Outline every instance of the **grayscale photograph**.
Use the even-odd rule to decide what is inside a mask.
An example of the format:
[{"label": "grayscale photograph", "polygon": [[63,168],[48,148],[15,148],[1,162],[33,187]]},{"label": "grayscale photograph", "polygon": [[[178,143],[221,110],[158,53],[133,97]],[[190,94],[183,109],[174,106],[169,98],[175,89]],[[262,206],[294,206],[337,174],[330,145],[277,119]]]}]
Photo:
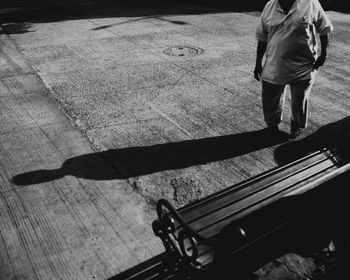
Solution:
[{"label": "grayscale photograph", "polygon": [[6,0],[0,0],[0,280],[350,280],[350,1],[343,0]]}]

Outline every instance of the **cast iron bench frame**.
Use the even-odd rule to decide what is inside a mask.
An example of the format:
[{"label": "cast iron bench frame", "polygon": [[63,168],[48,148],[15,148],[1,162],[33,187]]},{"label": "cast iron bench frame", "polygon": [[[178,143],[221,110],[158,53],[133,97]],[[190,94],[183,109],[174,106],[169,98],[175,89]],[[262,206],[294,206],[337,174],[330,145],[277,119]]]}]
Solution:
[{"label": "cast iron bench frame", "polygon": [[[224,229],[230,226],[230,235],[233,240],[230,245],[230,253],[234,254],[244,248],[284,228],[313,208],[330,199],[338,188],[321,188],[338,176],[350,170],[350,163],[341,157],[336,149],[326,148],[315,152],[284,166],[278,167],[204,198],[179,209],[175,209],[166,199],[159,200],[157,206],[158,220],[154,221],[152,225],[154,232],[163,242],[169,261],[183,273],[182,278],[193,273],[212,271],[213,265],[215,260],[214,253],[217,249],[218,238]],[[275,221],[270,220],[265,227],[259,228],[250,221],[249,217],[275,203],[287,198],[309,194],[313,195],[302,202],[296,211],[290,211]],[[316,194],[312,194],[316,189]]]}]

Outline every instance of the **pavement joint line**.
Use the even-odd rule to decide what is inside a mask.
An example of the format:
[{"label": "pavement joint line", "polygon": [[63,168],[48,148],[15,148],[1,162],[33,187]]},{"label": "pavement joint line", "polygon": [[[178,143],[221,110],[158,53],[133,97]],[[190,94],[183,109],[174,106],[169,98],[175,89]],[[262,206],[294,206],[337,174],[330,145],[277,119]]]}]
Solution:
[{"label": "pavement joint line", "polygon": [[[174,85],[174,82],[168,82],[170,83],[166,83],[158,85],[147,86],[135,88],[132,88],[132,87],[128,89],[126,89],[127,93],[129,91],[141,90],[143,89],[158,88],[163,88],[171,86],[173,86],[177,85],[176,84]],[[177,84],[186,84],[191,83],[189,82],[177,82]],[[187,73],[189,72],[185,73],[185,74],[189,74]]]},{"label": "pavement joint line", "polygon": [[27,131],[35,129],[38,129],[38,125],[35,124],[33,127],[21,128],[17,130],[14,130],[6,132],[2,132],[1,131],[0,136],[4,136],[9,135],[15,133],[17,133],[21,131]]},{"label": "pavement joint line", "polygon": [[[178,62],[173,60],[174,59],[164,57],[163,55],[157,54],[159,53],[152,51],[154,50],[149,50],[149,52],[150,52],[164,60],[171,63],[172,64],[187,71],[187,73],[190,73],[212,84],[215,86],[219,86],[213,82],[205,77],[202,76],[192,70],[188,70],[188,69],[178,64]],[[159,64],[161,63],[165,63],[163,62],[159,62]],[[132,43],[134,43],[133,41]]]},{"label": "pavement joint line", "polygon": [[[188,73],[191,73],[191,71],[184,69],[188,72],[186,72],[180,76],[177,80],[169,85],[170,87],[171,85],[171,89],[175,88],[175,86],[181,84],[186,84],[190,82],[180,82],[184,76],[185,77]],[[150,100],[149,99],[150,103],[152,101],[160,95],[160,92],[158,95],[154,97]]]},{"label": "pavement joint line", "polygon": [[[33,272],[37,280],[38,279],[39,279],[37,272],[34,268],[35,268],[32,258],[30,257],[29,248],[26,246],[24,246],[25,252],[25,253],[27,256]],[[12,207],[9,206],[8,198],[7,200],[1,192],[0,194],[2,197],[3,195],[3,200],[5,203],[9,212],[10,212],[12,222],[15,222],[17,219],[13,216],[15,216],[13,212],[11,210]],[[19,232],[18,233],[18,237],[24,245],[25,244],[26,244],[25,239],[23,233]],[[14,191],[15,193],[19,199],[20,202],[22,207],[26,210],[27,210],[25,204],[21,198],[15,190]],[[32,221],[31,221],[30,217],[28,217],[31,225],[33,225]],[[40,246],[41,248],[41,245]]]},{"label": "pavement joint line", "polygon": [[[142,48],[142,46],[141,46],[135,42],[129,39],[125,38],[122,39],[125,40],[141,48],[142,49],[143,49],[157,56],[163,60],[167,61],[177,66],[186,70],[188,70],[174,63],[172,60],[168,59],[162,55],[160,55],[157,53],[149,49]],[[114,31],[110,30],[107,28],[106,28],[107,30],[115,35],[119,36],[120,33],[115,33]],[[92,23],[96,25],[96,26],[100,26],[94,22]]]},{"label": "pavement joint line", "polygon": [[[50,123],[38,124],[35,120],[32,127],[21,127],[17,129],[14,129],[11,131],[0,132],[1,137],[2,136],[11,134],[16,133],[18,133],[22,131],[27,131],[35,129],[39,129],[40,127],[44,128],[45,127],[55,126],[62,123],[63,124],[67,123],[67,121],[59,121]],[[74,125],[73,127],[75,128]]]},{"label": "pavement joint line", "polygon": [[163,119],[159,117],[157,118],[152,118],[140,120],[130,122],[126,122],[114,124],[103,126],[97,126],[89,130],[95,130],[107,128],[117,127],[122,125],[137,124],[141,122],[146,122],[154,120],[159,120]]},{"label": "pavement joint line", "polygon": [[[121,34],[111,30],[107,27],[108,28],[104,29],[111,33],[117,36],[117,37],[121,37],[123,35]],[[87,19],[87,21],[95,25],[95,26],[100,27],[100,25],[95,22],[94,23],[94,19]],[[108,38],[107,36],[106,38]]]},{"label": "pavement joint line", "polygon": [[177,122],[172,120],[168,115],[164,114],[161,110],[157,109],[157,107],[153,104],[149,104],[150,108],[153,110],[167,121],[175,126],[186,135],[190,137],[190,139],[195,139],[191,134],[190,132],[180,126]]},{"label": "pavement joint line", "polygon": [[[170,64],[167,62],[172,62],[170,61],[160,61],[162,62],[150,63],[133,64],[131,65],[119,64],[117,63],[110,67],[106,67],[104,71],[112,70],[113,69],[132,68],[140,66],[154,65],[161,64]],[[50,72],[52,73],[42,75],[43,77],[48,76],[64,75],[70,73],[80,72],[81,69],[77,70],[60,71],[56,72]],[[94,69],[98,70],[98,67],[90,67],[92,68],[88,68],[92,70]],[[188,70],[182,67],[180,68],[183,68],[184,70]],[[121,73],[124,71],[120,71]],[[42,76],[40,75],[39,75],[40,77]],[[175,63],[170,63],[173,64]],[[0,79],[1,81],[1,77]]]},{"label": "pavement joint line", "polygon": [[[192,70],[188,70],[188,69],[180,65],[175,61],[169,58],[169,59],[159,54],[151,49],[148,49],[147,51],[159,57],[163,60],[162,62],[141,64],[139,65],[125,66],[125,68],[129,67],[130,68],[135,66],[150,65],[154,65],[168,63],[172,64],[186,71],[175,83],[173,81],[172,83],[153,86],[148,86],[136,88],[129,88],[125,91],[131,91],[150,88],[159,87],[163,87],[170,86],[174,87],[178,84],[185,84],[190,82],[179,82],[186,74],[190,73],[222,90],[227,91],[233,94],[233,92],[227,89],[222,87],[214,82],[200,75]],[[140,46],[138,44],[125,38],[122,39],[130,42],[138,46]],[[157,113],[164,117],[160,112],[151,107],[156,113]],[[192,138],[192,137],[189,132],[185,131],[183,131],[184,133]],[[87,21],[90,21],[97,26],[100,26],[94,22],[90,20]],[[116,35],[119,35],[117,34],[110,30],[110,32]],[[51,73],[53,74],[47,74],[50,75],[56,75],[56,73]],[[67,72],[63,72],[60,74],[65,74],[69,72]],[[256,104],[252,102],[248,100],[249,103]],[[69,71],[72,72],[79,72],[77,71]],[[117,67],[113,67],[110,69],[112,69]],[[56,98],[55,100],[54,98],[55,102],[57,102]],[[169,122],[174,123],[172,122],[168,120]],[[107,126],[105,127],[109,127],[111,126]],[[152,100],[154,99],[153,97]],[[101,129],[104,127],[100,128]]]},{"label": "pavement joint line", "polygon": [[[187,71],[192,74],[197,76],[198,77],[215,86],[224,91],[226,91],[232,94],[233,96],[234,94],[235,93],[231,91],[225,87],[223,87],[215,82],[216,81],[209,80],[208,78],[201,76],[194,72],[190,70]],[[243,99],[245,103],[246,102],[253,104],[257,104],[256,103],[249,100],[244,99],[243,97],[239,97],[242,101]],[[184,68],[183,68],[183,69],[187,70]],[[180,65],[179,67],[181,67]]]},{"label": "pavement joint line", "polygon": [[51,138],[47,133],[48,132],[45,132],[41,126],[39,126],[39,130],[44,134],[46,138],[51,144],[54,148],[58,154],[62,156],[62,158],[65,158],[65,155],[62,153],[61,148],[60,150]]},{"label": "pavement joint line", "polygon": [[28,73],[18,74],[8,75],[4,75],[0,76],[0,80],[7,79],[7,78],[11,78],[20,76],[35,75],[36,73],[34,72],[32,73]]},{"label": "pavement joint line", "polygon": [[[27,76],[34,75],[34,76],[38,74],[34,71],[34,70],[33,68],[33,72],[25,73],[21,74],[21,73],[10,75],[0,76],[0,80],[1,80],[13,77],[22,76]],[[29,63],[28,65],[31,67]]]},{"label": "pavement joint line", "polygon": [[[133,248],[126,242],[122,236],[110,220],[110,219],[103,211],[99,211],[99,212],[105,219],[108,222],[115,233],[124,244],[129,250],[129,251],[138,262],[142,261],[138,257],[136,253],[135,255]],[[117,216],[122,220],[123,220],[119,212],[115,210],[115,209],[111,203],[107,200],[106,199],[106,203],[113,209],[113,213]],[[85,186],[84,185],[80,180],[82,180],[80,178],[76,178],[80,186],[88,196],[90,195],[86,190]],[[102,156],[101,156],[104,161],[110,165],[110,163],[107,158],[104,157],[102,153]],[[113,169],[115,170],[113,163],[112,165]],[[93,201],[95,205],[97,204]]]}]

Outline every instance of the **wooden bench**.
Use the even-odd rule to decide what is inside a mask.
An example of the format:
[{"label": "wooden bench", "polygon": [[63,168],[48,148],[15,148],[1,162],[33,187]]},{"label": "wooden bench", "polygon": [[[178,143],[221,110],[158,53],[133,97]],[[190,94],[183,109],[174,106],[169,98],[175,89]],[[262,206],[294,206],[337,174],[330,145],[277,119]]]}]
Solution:
[{"label": "wooden bench", "polygon": [[[152,223],[154,233],[161,238],[166,250],[169,260],[183,273],[180,279],[184,279],[189,275],[201,275],[200,280],[213,273],[209,278],[216,277],[222,266],[229,267],[234,275],[241,275],[237,272],[249,266],[252,259],[252,253],[256,257],[258,252],[263,251],[261,255],[265,255],[271,248],[279,249],[278,239],[284,235],[283,245],[293,244],[287,239],[299,235],[307,235],[308,231],[324,232],[330,221],[328,216],[332,211],[331,207],[335,196],[342,186],[335,180],[344,174],[349,174],[350,166],[348,159],[344,159],[336,149],[322,149],[284,166],[276,168],[209,196],[179,209],[175,209],[166,199],[159,200],[157,206],[158,219]],[[312,223],[317,219],[317,223]]]}]

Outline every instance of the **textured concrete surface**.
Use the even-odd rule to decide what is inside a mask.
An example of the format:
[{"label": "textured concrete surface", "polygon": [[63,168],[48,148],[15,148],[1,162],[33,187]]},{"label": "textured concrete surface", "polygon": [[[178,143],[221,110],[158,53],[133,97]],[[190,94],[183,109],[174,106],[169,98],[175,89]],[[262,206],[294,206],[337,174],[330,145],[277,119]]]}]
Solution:
[{"label": "textured concrete surface", "polygon": [[[178,207],[276,166],[289,159],[276,158],[276,147],[285,143],[261,140],[264,125],[260,97],[260,84],[253,79],[252,73],[255,57],[254,29],[258,21],[259,12],[237,13],[224,8],[208,8],[198,5],[179,5],[175,8],[173,4],[168,7],[137,9],[133,7],[70,7],[65,10],[69,16],[59,12],[52,15],[26,15],[22,21],[3,22],[2,27],[7,35],[1,35],[2,52],[0,57],[1,147],[2,201],[3,215],[0,220],[4,226],[2,247],[7,248],[1,256],[8,278],[29,279],[61,278],[66,279],[107,278],[161,250],[159,242],[151,236],[150,225],[154,202],[161,197],[168,198]],[[349,15],[330,11],[329,15],[336,29],[332,37],[327,64],[320,72],[311,98],[309,126],[303,136],[311,135],[323,126],[349,116],[349,65],[345,62],[349,57]],[[275,273],[287,279],[305,279],[304,267],[313,267],[307,260],[302,263],[296,274],[288,270],[288,264],[299,263],[298,257],[282,259],[280,270],[265,268],[258,273],[261,279],[277,279]],[[200,55],[191,57],[172,57],[163,53],[168,46],[197,46],[205,51]],[[282,130],[289,132],[289,98],[286,105]]]},{"label": "textured concrete surface", "polygon": [[[52,95],[87,136],[94,147],[99,151],[112,151],[116,149],[131,147],[146,147],[188,140],[195,146],[196,141],[206,138],[214,140],[219,136],[230,136],[258,130],[264,128],[260,97],[260,84],[253,79],[251,72],[255,57],[255,45],[254,32],[259,13],[239,13],[211,10],[195,14],[203,8],[190,6],[191,14],[180,14],[160,15],[155,12],[146,16],[102,16],[85,19],[27,23],[27,32],[9,35],[16,42],[28,61],[41,77]],[[203,191],[197,193],[198,198],[228,186],[277,165],[273,157],[273,144],[263,147],[252,145],[248,151],[240,153],[239,138],[225,155],[202,162],[198,153],[197,160],[188,165],[186,157],[172,160],[178,163],[155,166],[153,155],[148,165],[155,167],[145,172],[134,165],[129,165],[129,179],[146,199],[154,201],[164,196],[172,200],[179,207],[193,199],[177,201],[172,181],[193,180]],[[346,65],[336,62],[348,55],[345,47],[346,39],[344,35],[348,16],[337,12],[328,12],[336,27],[330,49],[330,59],[320,73],[314,89],[310,110],[310,123],[305,135],[310,134],[323,125],[340,119],[348,115],[348,97],[344,94],[347,82],[345,75],[349,70]],[[195,46],[205,51],[198,56],[176,57],[167,55],[163,52],[168,46]],[[287,104],[282,129],[288,133],[290,112]],[[114,159],[115,164],[121,168],[124,159]],[[159,160],[166,160],[166,154]]]},{"label": "textured concrete surface", "polygon": [[[57,176],[44,183],[45,170],[57,169],[66,159],[94,152],[85,136],[73,126],[56,101],[50,97],[47,89],[40,78],[26,61],[13,42],[7,35],[0,35],[0,60],[3,71],[0,77],[0,241],[0,279],[105,279],[162,251],[159,241],[154,238],[150,226],[154,214],[141,196],[134,192],[125,180],[112,181],[108,180],[97,182],[88,178],[80,178],[76,176]],[[94,164],[99,165],[99,174],[115,174],[114,168],[101,157],[94,157]],[[92,174],[97,171],[89,163],[76,165],[72,164],[68,167],[78,172]],[[32,178],[23,178],[16,183],[11,179],[17,175],[33,171]]]}]

